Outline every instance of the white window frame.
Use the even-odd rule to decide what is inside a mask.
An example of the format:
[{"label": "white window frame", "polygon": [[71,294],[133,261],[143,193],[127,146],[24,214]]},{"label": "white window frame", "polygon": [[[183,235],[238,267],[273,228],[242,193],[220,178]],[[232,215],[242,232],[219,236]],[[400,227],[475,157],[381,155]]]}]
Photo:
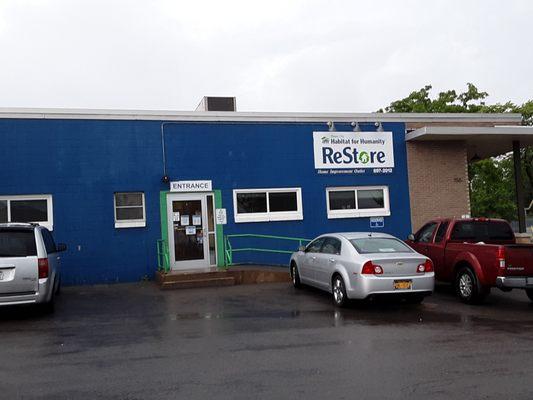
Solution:
[{"label": "white window frame", "polygon": [[[145,193],[141,191],[122,191],[120,192],[114,192],[113,194],[114,212],[115,228],[127,228],[146,227],[146,222],[145,199]],[[139,219],[117,220],[117,212],[116,195],[119,194],[142,194],[142,202],[143,218]],[[141,206],[119,206],[119,208],[138,208]]]},{"label": "white window frame", "polygon": [[[289,188],[273,188],[251,189],[234,189],[233,192],[234,216],[235,223],[252,222],[267,222],[280,221],[303,220],[303,210],[301,188],[296,188],[293,187]],[[267,212],[261,213],[238,213],[237,195],[243,193],[266,193],[267,208]],[[296,192],[297,207],[297,211],[280,211],[270,212],[269,193],[279,193],[281,192]]]},{"label": "white window frame", "polygon": [[[355,218],[379,216],[391,216],[390,207],[389,191],[388,186],[352,186],[350,187],[330,187],[326,188],[327,219],[350,218]],[[383,190],[384,202],[384,208],[362,209],[358,209],[357,198],[357,190]],[[336,191],[354,191],[356,205],[356,209],[342,210],[331,210],[330,208],[329,193]]]},{"label": "white window frame", "polygon": [[12,195],[0,196],[0,201],[7,201],[7,217],[8,223],[11,222],[11,207],[10,202],[20,200],[47,200],[47,212],[48,220],[44,221],[32,221],[32,223],[36,223],[47,228],[48,230],[53,231],[53,202],[51,194],[38,194],[34,195]]}]

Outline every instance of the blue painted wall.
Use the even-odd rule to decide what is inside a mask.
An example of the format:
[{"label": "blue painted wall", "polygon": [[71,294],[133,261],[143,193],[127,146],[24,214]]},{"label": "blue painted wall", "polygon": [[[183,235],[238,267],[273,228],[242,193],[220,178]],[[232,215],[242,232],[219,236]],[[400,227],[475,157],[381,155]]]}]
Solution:
[{"label": "blue painted wall", "polygon": [[[161,121],[61,120],[0,120],[0,195],[53,194],[55,241],[68,243],[69,249],[64,255],[63,283],[70,284],[134,281],[153,276],[157,264],[156,241],[160,236],[159,191],[169,189],[162,181]],[[384,123],[384,129],[394,134],[395,168],[392,174],[376,175],[369,173],[362,175],[318,175],[314,169],[312,131],[326,130],[325,124],[269,123],[174,123],[165,125],[165,136],[168,174],[172,180],[189,179],[212,179],[214,188],[221,189],[223,205],[228,211],[228,225],[224,226],[225,233],[259,233],[310,238],[328,231],[348,231],[369,230],[369,218],[327,220],[325,188],[329,186],[389,185],[392,216],[385,218],[385,228],[380,230],[404,237],[411,231],[405,146],[404,139],[405,128],[403,123]],[[304,221],[234,224],[232,190],[236,188],[266,188],[271,187],[302,187]],[[114,229],[113,193],[120,191],[145,191],[147,226],[143,228]],[[241,253],[235,260],[245,262],[286,263],[289,256]],[[236,246],[252,244],[258,247],[294,247],[285,243],[264,242],[246,243],[241,241]],[[340,132],[352,129],[348,125],[335,124]],[[372,124],[362,124],[363,130],[376,130]]]}]

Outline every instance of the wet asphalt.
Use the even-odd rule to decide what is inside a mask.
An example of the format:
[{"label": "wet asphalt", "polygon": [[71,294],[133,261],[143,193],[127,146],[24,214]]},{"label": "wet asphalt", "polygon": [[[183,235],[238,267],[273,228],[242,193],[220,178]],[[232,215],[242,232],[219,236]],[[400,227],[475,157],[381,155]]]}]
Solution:
[{"label": "wet asphalt", "polygon": [[484,306],[469,306],[459,303],[447,286],[439,286],[436,293],[421,305],[415,306],[389,301],[367,304],[356,304],[347,309],[336,309],[327,294],[308,288],[297,290],[286,284],[271,284],[195,289],[162,292],[151,282],[136,284],[64,288],[53,316],[43,315],[31,308],[0,309],[0,399],[373,399],[533,399],[533,308],[523,291],[504,293],[495,290]]}]

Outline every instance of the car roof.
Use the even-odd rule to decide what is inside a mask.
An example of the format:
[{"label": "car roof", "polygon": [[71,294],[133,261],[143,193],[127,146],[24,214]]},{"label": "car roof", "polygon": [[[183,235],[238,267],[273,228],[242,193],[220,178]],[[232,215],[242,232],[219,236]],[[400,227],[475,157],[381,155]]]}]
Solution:
[{"label": "car roof", "polygon": [[321,237],[326,236],[340,236],[348,240],[353,239],[366,238],[370,237],[379,238],[395,238],[394,236],[386,233],[376,232],[339,232],[337,233],[330,233],[321,235]]}]

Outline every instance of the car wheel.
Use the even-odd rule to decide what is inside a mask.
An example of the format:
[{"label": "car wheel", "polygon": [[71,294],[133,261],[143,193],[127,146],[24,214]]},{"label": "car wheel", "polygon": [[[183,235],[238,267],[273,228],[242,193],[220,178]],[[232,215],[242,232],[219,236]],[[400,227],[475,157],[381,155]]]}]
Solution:
[{"label": "car wheel", "polygon": [[51,297],[49,301],[45,303],[43,303],[41,307],[43,312],[47,314],[51,314],[54,313],[55,309],[55,294],[53,291]]},{"label": "car wheel", "polygon": [[296,263],[292,262],[294,263],[291,263],[290,274],[291,272],[291,278],[293,285],[295,288],[299,288],[301,287],[301,283],[298,270]]},{"label": "car wheel", "polygon": [[528,297],[532,302],[533,300],[533,289],[527,289],[525,290]]},{"label": "car wheel", "polygon": [[343,307],[347,305],[348,300],[345,287],[345,283],[340,275],[335,275],[333,279],[332,286],[332,291],[334,304],[339,307]]},{"label": "car wheel", "polygon": [[469,304],[478,304],[482,302],[489,293],[489,291],[481,286],[475,273],[469,268],[463,267],[457,272],[455,283],[455,289],[456,293],[462,302]]}]

